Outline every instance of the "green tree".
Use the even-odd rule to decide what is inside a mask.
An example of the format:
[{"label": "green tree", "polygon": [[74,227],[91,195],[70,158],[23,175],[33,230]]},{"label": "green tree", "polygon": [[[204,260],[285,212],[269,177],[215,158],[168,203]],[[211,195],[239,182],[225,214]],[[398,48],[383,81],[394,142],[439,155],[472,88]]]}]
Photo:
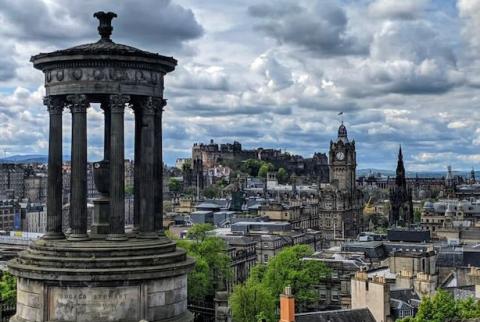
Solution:
[{"label": "green tree", "polygon": [[[262,314],[267,317],[267,321],[276,321],[276,308],[278,307],[279,297],[286,286],[290,286],[296,298],[296,305],[298,310],[304,308],[317,298],[314,286],[319,284],[323,280],[328,277],[330,272],[323,262],[318,261],[304,260],[304,258],[313,255],[313,249],[306,245],[296,245],[284,249],[269,261],[267,265],[258,265],[253,268],[244,286],[237,286],[234,290],[230,298],[232,309],[233,317],[235,321],[246,322],[255,321],[255,318]],[[254,298],[260,294],[269,300],[265,303],[259,300],[253,305],[248,299]]]},{"label": "green tree", "polygon": [[168,186],[170,191],[173,192],[180,192],[181,188],[182,188],[182,184],[180,180],[174,178],[170,178],[169,181]]},{"label": "green tree", "polygon": [[263,162],[263,163],[260,168],[258,172],[258,177],[266,178],[267,177],[267,173],[270,172],[274,171],[275,167],[271,163]]},{"label": "green tree", "polygon": [[221,192],[221,188],[218,187],[220,186],[214,185],[210,185],[203,190],[203,194],[206,198],[211,199],[220,197]]},{"label": "green tree", "polygon": [[313,250],[310,246],[304,245],[296,245],[282,250],[279,254],[271,259],[268,265],[262,280],[263,285],[268,287],[275,296],[278,302],[278,297],[283,291],[286,286],[290,286],[295,297],[298,308],[304,307],[316,299],[317,295],[313,286],[319,283],[321,279],[326,278],[329,274],[329,270],[321,261],[303,260],[303,258],[313,255]]},{"label": "green tree", "polygon": [[414,222],[419,223],[421,220],[421,211],[417,209],[414,212]]},{"label": "green tree", "polygon": [[16,279],[14,276],[7,272],[3,272],[2,276],[0,280],[0,295],[2,303],[11,304],[15,304],[16,302]]},{"label": "green tree", "polygon": [[480,317],[480,303],[472,298],[461,300],[455,300],[451,294],[443,290],[437,290],[434,296],[423,298],[420,304],[419,309],[415,317],[410,317],[398,320],[400,322],[441,322],[459,320],[463,319],[478,318]]},{"label": "green tree", "polygon": [[196,224],[191,227],[188,232],[187,237],[188,238],[193,240],[197,242],[198,243],[203,242],[207,236],[208,232],[213,230],[214,228],[215,227],[211,224],[208,223],[204,224]]},{"label": "green tree", "polygon": [[258,172],[263,163],[262,162],[262,161],[254,159],[246,159],[242,164],[240,168],[241,171],[250,175],[251,176],[257,176],[258,174]]},{"label": "green tree", "polygon": [[277,177],[278,181],[280,184],[284,184],[287,183],[289,177],[287,171],[283,168],[279,168],[279,169],[277,173]]},{"label": "green tree", "polygon": [[186,160],[182,165],[182,172],[185,173],[189,170],[190,170],[192,165],[191,164],[191,160]]},{"label": "green tree", "polygon": [[275,301],[271,293],[260,284],[248,282],[243,285],[238,285],[235,287],[230,299],[233,315],[233,320],[241,322],[260,321],[261,317],[267,321],[275,321],[275,309],[276,311]]},{"label": "green tree", "polygon": [[217,290],[223,289],[226,280],[230,279],[231,273],[231,260],[227,253],[227,248],[225,242],[220,238],[206,235],[208,231],[212,230],[213,226],[206,224],[199,224],[193,226],[189,231],[187,237],[193,239],[185,240],[177,240],[177,245],[187,250],[188,255],[192,257],[197,261],[193,271],[188,274],[188,297],[190,301],[206,300],[212,300]]},{"label": "green tree", "polygon": [[459,317],[463,319],[467,319],[478,318],[480,317],[480,301],[476,300],[472,297],[468,297],[470,298],[459,300],[457,304]]}]

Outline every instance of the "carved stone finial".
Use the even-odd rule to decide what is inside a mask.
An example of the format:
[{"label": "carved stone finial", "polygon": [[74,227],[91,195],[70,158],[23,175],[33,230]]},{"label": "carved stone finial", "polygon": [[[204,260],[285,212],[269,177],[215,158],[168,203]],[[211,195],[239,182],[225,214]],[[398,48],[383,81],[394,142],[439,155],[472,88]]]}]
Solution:
[{"label": "carved stone finial", "polygon": [[116,13],[110,12],[106,13],[102,11],[98,12],[94,13],[94,17],[98,19],[99,19],[99,25],[98,30],[102,41],[107,41],[111,42],[110,35],[112,34],[113,28],[111,24],[112,19],[118,16],[117,15]]}]

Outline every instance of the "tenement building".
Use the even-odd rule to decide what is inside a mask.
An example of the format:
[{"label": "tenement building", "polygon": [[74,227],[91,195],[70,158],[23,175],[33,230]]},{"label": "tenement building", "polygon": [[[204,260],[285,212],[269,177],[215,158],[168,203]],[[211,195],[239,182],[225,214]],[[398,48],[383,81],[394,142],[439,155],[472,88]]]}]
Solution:
[{"label": "tenement building", "polygon": [[[187,310],[187,275],[195,263],[163,233],[162,194],[162,113],[167,101],[163,98],[164,76],[175,69],[177,62],[174,58],[148,52],[113,42],[110,38],[113,29],[111,23],[116,13],[97,12],[94,16],[101,22],[98,28],[101,38],[97,42],[33,56],[31,60],[34,67],[44,72],[46,93],[45,101],[49,114],[49,135],[46,233],[42,239],[32,242],[28,249],[8,263],[8,269],[17,279],[17,311],[11,322],[73,321],[80,322],[105,321],[137,322],[141,320],[160,322],[193,321],[193,316]],[[93,169],[97,188],[101,194],[101,200],[95,204],[93,227],[88,231],[87,204],[87,115],[91,103],[99,104],[104,113],[104,159],[94,164]],[[135,193],[134,232],[126,234],[125,227],[124,114],[130,107],[135,113],[135,154],[134,187]],[[62,120],[65,110],[69,110],[72,118],[69,233],[64,235],[62,228]]]},{"label": "tenement building", "polygon": [[320,190],[319,207],[319,228],[324,232],[326,239],[351,238],[356,238],[361,226],[361,216],[363,204],[363,194],[356,186],[356,158],[355,141],[348,140],[347,130],[343,122],[338,129],[338,134],[337,141],[330,141],[329,162],[329,172],[330,184]]}]

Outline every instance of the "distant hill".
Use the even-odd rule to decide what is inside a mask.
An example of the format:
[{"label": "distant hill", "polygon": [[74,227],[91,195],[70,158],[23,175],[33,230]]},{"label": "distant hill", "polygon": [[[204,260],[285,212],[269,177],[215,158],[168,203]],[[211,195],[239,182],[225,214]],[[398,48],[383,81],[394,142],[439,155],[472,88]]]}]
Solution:
[{"label": "distant hill", "polygon": [[[48,161],[48,156],[46,155],[40,155],[33,154],[29,155],[15,155],[4,158],[0,158],[0,163],[47,163]],[[63,160],[70,160],[70,156],[63,155]]]}]

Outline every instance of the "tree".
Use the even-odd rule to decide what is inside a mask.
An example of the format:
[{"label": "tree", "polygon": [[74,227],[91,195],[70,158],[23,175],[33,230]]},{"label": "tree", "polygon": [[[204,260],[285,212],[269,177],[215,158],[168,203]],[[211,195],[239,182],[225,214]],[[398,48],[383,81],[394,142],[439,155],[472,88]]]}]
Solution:
[{"label": "tree", "polygon": [[210,199],[217,198],[220,196],[221,190],[217,185],[210,185],[203,190],[203,194],[206,198]]},{"label": "tree", "polygon": [[271,163],[263,162],[263,163],[260,168],[258,172],[258,177],[266,178],[268,172],[274,171],[275,167]]},{"label": "tree", "polygon": [[454,299],[453,295],[443,290],[438,289],[434,296],[423,298],[420,304],[418,312],[414,317],[408,317],[397,321],[402,322],[440,322],[474,318],[480,318],[480,303],[472,298],[457,300]]},{"label": "tree", "polygon": [[189,301],[213,300],[216,291],[223,289],[224,283],[230,276],[231,260],[227,253],[227,248],[225,242],[220,238],[207,235],[207,232],[213,229],[213,226],[208,224],[199,224],[193,226],[189,231],[187,237],[193,239],[189,240],[177,240],[177,245],[185,249],[189,255],[196,260],[196,264],[192,272],[188,273],[188,295]]},{"label": "tree", "polygon": [[286,286],[291,286],[292,292],[295,296],[297,305],[300,309],[316,299],[317,296],[315,291],[314,286],[329,275],[329,269],[321,261],[303,260],[303,258],[313,255],[313,249],[307,245],[297,245],[283,249],[277,256],[271,259],[268,265],[262,280],[263,285],[268,287],[275,296],[278,302],[278,297],[283,291]]},{"label": "tree", "polygon": [[192,164],[191,166],[191,160],[186,160],[182,165],[182,172],[184,173],[188,172],[191,168]]},{"label": "tree", "polygon": [[480,301],[476,300],[472,297],[462,300],[458,301],[457,306],[459,311],[458,313],[460,318],[465,319],[471,319],[480,317]]},{"label": "tree", "polygon": [[187,237],[188,238],[193,240],[197,242],[198,243],[203,242],[207,236],[208,232],[213,230],[214,226],[211,224],[205,223],[207,224],[196,224],[191,227],[188,232]]},{"label": "tree", "polygon": [[421,220],[421,211],[417,209],[414,212],[414,221],[415,223],[419,223]]},{"label": "tree", "polygon": [[0,295],[2,303],[11,304],[15,304],[16,302],[16,279],[14,276],[7,272],[3,272],[2,276],[0,280]]},{"label": "tree", "polygon": [[174,178],[170,178],[168,185],[170,191],[173,192],[180,192],[181,188],[182,188],[182,184],[179,180]]},{"label": "tree", "polygon": [[267,321],[275,321],[275,301],[270,292],[262,287],[261,284],[251,283],[248,282],[244,285],[238,285],[235,287],[230,299],[233,315],[233,320],[241,322],[260,321],[261,317]]},{"label": "tree", "polygon": [[251,176],[257,176],[260,168],[262,166],[263,162],[259,160],[253,159],[246,159],[242,164],[240,168],[242,172],[247,173]]},{"label": "tree", "polygon": [[[267,317],[266,320],[270,322],[276,321],[276,308],[278,307],[279,297],[286,286],[290,286],[295,297],[297,309],[305,307],[317,298],[315,288],[321,281],[329,276],[329,269],[321,261],[304,260],[304,258],[313,255],[313,249],[306,245],[296,245],[284,249],[269,261],[267,265],[260,264],[254,267],[251,272],[249,277],[244,285],[235,287],[230,299],[232,308],[233,318],[235,321],[246,322],[254,321],[261,314]],[[260,294],[264,299],[268,299],[264,301],[256,300],[255,304],[251,304],[251,299],[258,297]]]},{"label": "tree", "polygon": [[288,175],[287,171],[283,168],[279,168],[279,169],[277,173],[277,178],[279,183],[281,184],[285,184],[288,180]]}]

